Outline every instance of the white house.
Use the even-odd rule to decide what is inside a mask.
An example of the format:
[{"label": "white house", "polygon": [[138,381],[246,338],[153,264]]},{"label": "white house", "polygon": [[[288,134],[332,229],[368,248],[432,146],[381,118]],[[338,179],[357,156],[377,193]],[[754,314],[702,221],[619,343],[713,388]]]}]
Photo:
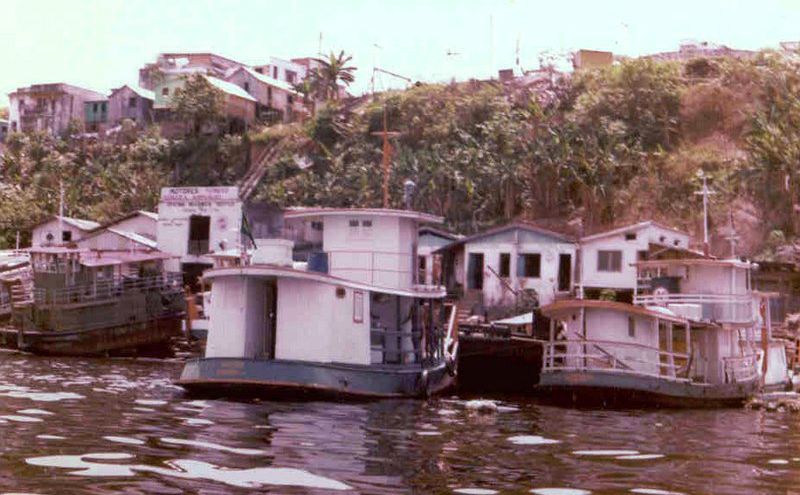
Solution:
[{"label": "white house", "polygon": [[66,243],[75,242],[85,237],[91,232],[100,227],[99,223],[93,221],[63,216],[64,217],[54,216],[32,227],[32,247],[36,247],[58,245]]},{"label": "white house", "polygon": [[99,228],[76,242],[77,247],[95,250],[106,250],[119,251],[123,250],[138,251],[151,251],[157,249],[157,243],[154,239],[132,232],[111,228]]},{"label": "white house", "polygon": [[138,210],[127,214],[108,223],[103,225],[103,227],[132,233],[155,240],[157,236],[158,222],[158,214],[156,213],[143,210]]},{"label": "white house", "polygon": [[580,239],[580,269],[578,275],[578,282],[584,293],[589,295],[603,289],[610,289],[632,294],[637,282],[636,270],[633,263],[647,259],[651,250],[657,250],[666,248],[684,250],[689,248],[689,234],[653,221],[644,221],[608,231],[586,236]]},{"label": "white house", "polygon": [[576,249],[576,243],[567,236],[527,223],[519,221],[491,229],[453,242],[435,251],[442,254],[445,284],[450,292],[462,287],[467,298],[478,300],[486,307],[512,305],[520,291],[534,289],[541,304],[547,304],[553,301],[558,294],[567,294],[572,288]]},{"label": "white house", "polygon": [[240,87],[258,101],[256,113],[259,118],[266,119],[275,119],[284,122],[292,121],[296,112],[302,110],[302,96],[294,89],[293,85],[285,81],[274,78],[246,67],[240,67],[226,77],[227,81]]},{"label": "white house", "polygon": [[183,271],[186,283],[194,284],[204,270],[212,266],[214,260],[209,256],[210,252],[234,248],[240,245],[242,222],[242,206],[237,187],[162,187],[158,211],[157,246],[159,250],[177,257],[164,262],[168,271]]},{"label": "white house", "polygon": [[420,228],[418,234],[418,280],[422,283],[430,285],[438,284],[441,279],[441,266],[440,257],[433,254],[438,249],[448,244],[461,238],[462,236],[455,234],[427,225]]}]

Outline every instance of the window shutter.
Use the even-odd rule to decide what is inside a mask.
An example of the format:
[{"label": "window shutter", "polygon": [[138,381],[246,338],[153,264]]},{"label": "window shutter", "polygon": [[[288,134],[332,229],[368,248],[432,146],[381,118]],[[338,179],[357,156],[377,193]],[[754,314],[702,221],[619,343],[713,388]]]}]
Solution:
[{"label": "window shutter", "polygon": [[525,257],[524,255],[518,255],[517,268],[517,277],[521,277],[520,278],[524,277],[526,272]]}]

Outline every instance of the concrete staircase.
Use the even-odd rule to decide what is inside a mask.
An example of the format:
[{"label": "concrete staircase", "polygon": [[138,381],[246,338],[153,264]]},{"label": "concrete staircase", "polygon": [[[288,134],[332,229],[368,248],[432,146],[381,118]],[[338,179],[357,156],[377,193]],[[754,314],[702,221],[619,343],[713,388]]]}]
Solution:
[{"label": "concrete staircase", "polygon": [[272,145],[265,147],[256,157],[253,161],[252,164],[241,180],[238,185],[242,200],[247,200],[256,189],[258,185],[270,167],[282,157],[283,146],[280,141]]},{"label": "concrete staircase", "polygon": [[457,304],[457,319],[459,322],[467,320],[471,316],[472,308],[482,304],[483,300],[482,291],[476,290],[466,290],[463,296],[459,300]]}]

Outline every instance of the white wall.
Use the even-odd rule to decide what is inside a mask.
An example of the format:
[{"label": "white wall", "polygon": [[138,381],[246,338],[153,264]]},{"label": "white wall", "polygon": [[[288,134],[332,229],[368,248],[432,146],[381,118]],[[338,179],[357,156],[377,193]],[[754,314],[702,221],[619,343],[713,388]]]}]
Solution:
[{"label": "white wall", "polygon": [[135,249],[140,251],[152,249],[148,247],[135,242],[119,234],[106,230],[80,240],[77,243],[80,248],[106,250],[126,250]]},{"label": "white wall", "polygon": [[[62,230],[72,232],[72,243],[81,239],[86,235],[84,231],[73,226],[67,222],[63,222],[63,227],[59,229],[59,219],[53,219],[34,228],[32,232],[32,246],[37,247],[49,245],[58,245],[62,244]],[[51,233],[53,237],[52,241],[47,240],[47,233]]]},{"label": "white wall", "polygon": [[[409,288],[412,284],[412,272],[416,267],[413,248],[417,238],[417,226],[414,220],[395,217],[373,215],[356,214],[329,216],[324,217],[323,240],[323,250],[329,254],[330,275],[390,288]],[[350,220],[359,221],[359,227],[353,229],[349,225]],[[363,227],[363,221],[372,221],[372,227]]]},{"label": "white wall", "polygon": [[117,230],[135,233],[156,240],[158,227],[158,221],[155,219],[142,214],[138,214],[133,217],[122,220],[110,226]]},{"label": "white wall", "polygon": [[[581,270],[582,286],[591,288],[634,289],[636,285],[636,268],[630,265],[638,260],[637,256],[638,251],[647,251],[651,242],[672,246],[678,241],[677,247],[688,248],[689,236],[656,226],[648,226],[637,230],[630,229],[629,233],[636,233],[636,240],[626,240],[624,232],[619,234],[592,240],[581,240]],[[600,250],[622,251],[621,271],[615,272],[598,270],[598,254]]]},{"label": "white wall", "polygon": [[228,250],[239,245],[241,237],[242,206],[236,187],[190,187],[188,188],[162,188],[162,199],[159,205],[159,216],[157,232],[158,250],[180,257],[168,261],[166,267],[168,271],[180,271],[180,263],[205,263],[212,264],[212,259],[204,255],[188,255],[188,248],[190,217],[194,215],[210,216],[209,250],[218,250],[219,243],[225,239]]},{"label": "white wall", "polygon": [[[345,297],[339,299],[336,295],[336,285],[282,278],[278,282],[276,358],[318,362],[335,362],[366,365],[370,363],[369,306],[370,293],[363,292],[363,322],[354,322],[354,290],[345,288]],[[313,300],[313,307],[308,305]]]},{"label": "white wall", "polygon": [[[574,274],[575,255],[576,249],[574,244],[561,242],[523,242],[515,243],[511,240],[499,240],[489,237],[465,244],[465,254],[462,267],[469,263],[469,253],[480,253],[484,254],[483,301],[485,305],[490,306],[513,304],[515,295],[488,269],[493,269],[495,273],[500,274],[500,253],[510,253],[510,275],[506,280],[514,290],[529,289],[535,289],[539,297],[540,305],[548,304],[554,300],[558,286],[559,254],[571,254],[570,275]],[[540,277],[536,278],[518,277],[517,272],[519,254],[537,254],[541,255]],[[462,269],[462,278],[466,273],[466,269]]]}]

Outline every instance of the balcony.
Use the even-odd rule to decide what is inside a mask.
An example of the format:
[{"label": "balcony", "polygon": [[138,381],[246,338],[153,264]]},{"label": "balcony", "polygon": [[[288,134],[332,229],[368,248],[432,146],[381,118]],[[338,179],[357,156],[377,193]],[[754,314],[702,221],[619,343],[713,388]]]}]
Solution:
[{"label": "balcony", "polygon": [[721,323],[744,324],[751,323],[755,317],[753,310],[753,297],[748,294],[696,294],[668,293],[666,294],[639,294],[634,297],[634,304],[649,306],[660,306],[668,308],[672,305],[686,304],[699,306],[701,310],[699,315],[701,320]]}]

